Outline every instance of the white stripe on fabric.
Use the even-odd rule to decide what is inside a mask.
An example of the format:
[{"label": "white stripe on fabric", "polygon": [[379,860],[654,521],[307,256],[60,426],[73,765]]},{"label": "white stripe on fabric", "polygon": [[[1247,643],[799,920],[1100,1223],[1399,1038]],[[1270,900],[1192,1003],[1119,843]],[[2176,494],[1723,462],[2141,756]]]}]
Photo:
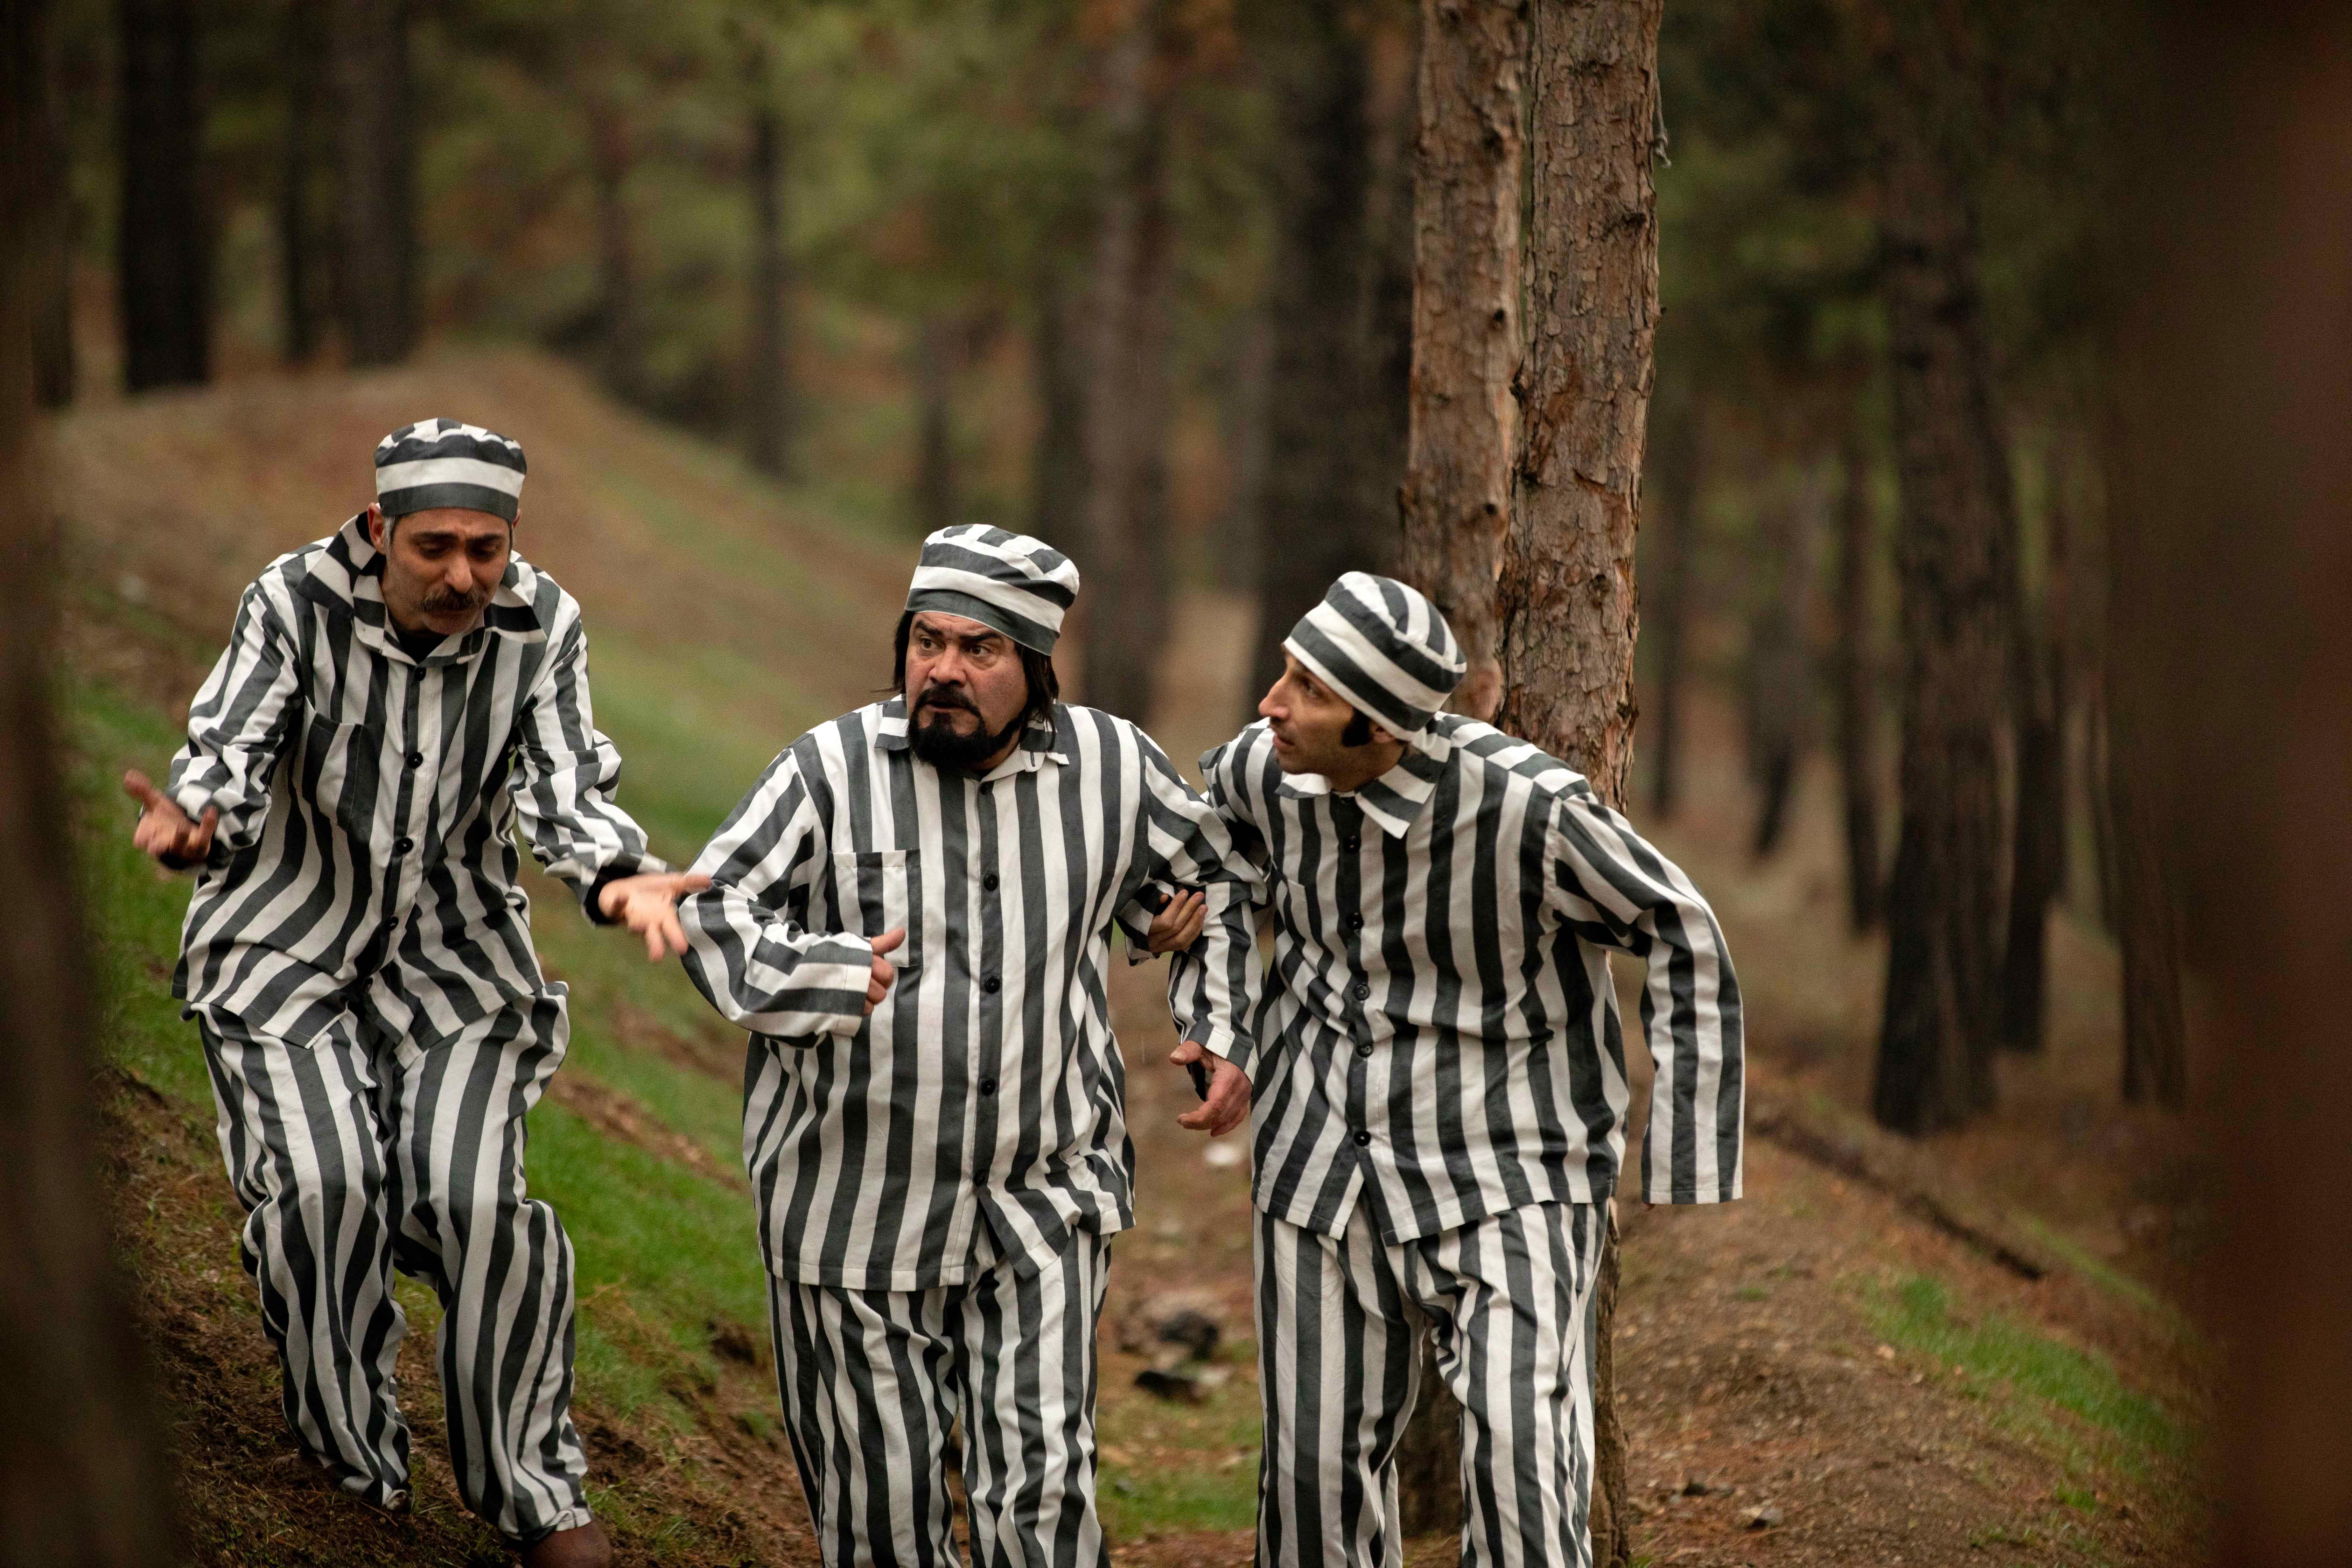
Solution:
[{"label": "white stripe on fabric", "polygon": [[387,465],[376,468],[378,494],[432,485],[469,483],[519,498],[526,475],[520,469],[476,458],[457,457],[436,457]]}]

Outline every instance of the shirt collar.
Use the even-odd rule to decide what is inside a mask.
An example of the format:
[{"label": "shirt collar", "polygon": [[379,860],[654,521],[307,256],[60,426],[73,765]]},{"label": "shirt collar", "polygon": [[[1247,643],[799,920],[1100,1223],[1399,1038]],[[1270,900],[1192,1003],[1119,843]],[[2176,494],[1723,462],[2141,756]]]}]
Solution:
[{"label": "shirt collar", "polygon": [[[1018,773],[1038,770],[1047,762],[1067,766],[1068,755],[1061,749],[1059,729],[1060,705],[1055,704],[1054,722],[1032,717],[1014,749],[1002,763],[982,777],[981,782],[991,782]],[[875,728],[875,744],[885,752],[905,752],[910,750],[909,726],[903,696],[896,696],[881,703]]]},{"label": "shirt collar", "polygon": [[536,606],[541,582],[539,573],[519,555],[511,553],[499,584],[477,627],[454,638],[446,637],[421,660],[413,658],[391,633],[382,593],[383,557],[368,538],[366,511],[350,519],[312,554],[301,585],[304,595],[332,611],[351,616],[358,640],[391,658],[430,666],[465,661],[478,655],[492,635],[526,642],[544,642],[546,634]]},{"label": "shirt collar", "polygon": [[[1454,742],[1440,734],[1427,733],[1426,739],[1416,737],[1419,743],[1408,746],[1395,765],[1349,796],[1385,834],[1402,838],[1426,808],[1449,762]],[[1314,773],[1284,774],[1278,792],[1292,798],[1339,795],[1327,776]]]}]

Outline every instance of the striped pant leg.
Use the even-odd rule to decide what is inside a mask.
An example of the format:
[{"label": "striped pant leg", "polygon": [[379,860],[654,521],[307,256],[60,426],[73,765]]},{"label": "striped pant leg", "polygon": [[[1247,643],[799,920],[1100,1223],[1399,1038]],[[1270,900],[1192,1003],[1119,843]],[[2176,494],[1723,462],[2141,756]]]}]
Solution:
[{"label": "striped pant leg", "polygon": [[258,1289],[264,1329],[280,1356],[285,1420],[309,1452],[335,1474],[343,1489],[384,1507],[400,1501],[408,1486],[408,1434],[394,1397],[394,1362],[406,1322],[392,1294],[389,1167],[375,1068],[354,1020],[346,1015],[306,1047],[272,1039],[224,1037],[206,1024],[199,1026],[215,1097],[219,1142],[233,1189],[247,1213],[239,1251]]},{"label": "striped pant leg", "polygon": [[1097,1332],[1107,1285],[1109,1242],[1094,1232],[1076,1230],[1056,1256],[1033,1268],[1001,1259],[949,1296],[949,1331],[956,1345],[960,1415],[965,1436],[964,1471],[974,1563],[980,1568],[1106,1568],[1110,1561],[1097,1507]]},{"label": "striped pant leg", "polygon": [[1465,1504],[1462,1562],[1468,1568],[1532,1568],[1544,1563],[1589,1568],[1591,1559],[1588,1518],[1593,1445],[1588,1314],[1605,1218],[1597,1205],[1549,1203],[1514,1210],[1399,1248],[1409,1292],[1429,1316],[1439,1374],[1463,1406],[1463,1478]]},{"label": "striped pant leg", "polygon": [[1395,1568],[1402,1559],[1394,1454],[1417,1395],[1419,1319],[1399,1282],[1396,1261],[1359,1203],[1341,1237],[1329,1237],[1261,1213],[1255,1258],[1264,1435],[1260,1474],[1258,1563],[1265,1568],[1326,1563],[1361,1568]]},{"label": "striped pant leg", "polygon": [[587,1522],[585,1449],[570,1414],[573,1368],[573,1256],[554,1210],[526,1194],[526,1117],[561,1062],[568,1041],[568,1018],[560,994],[496,1012],[428,1050],[404,1042],[387,1043],[383,1067],[394,1098],[394,1184],[400,1226],[396,1256],[401,1270],[433,1284],[445,1311],[436,1343],[453,1470],[466,1505],[512,1540],[527,1541]]},{"label": "striped pant leg", "polygon": [[900,1292],[861,1290],[772,1279],[770,1282],[772,1334],[784,1421],[825,1568],[864,1568],[867,1563],[945,1568],[957,1563],[948,1479],[954,1345],[947,1331],[947,1289]]}]

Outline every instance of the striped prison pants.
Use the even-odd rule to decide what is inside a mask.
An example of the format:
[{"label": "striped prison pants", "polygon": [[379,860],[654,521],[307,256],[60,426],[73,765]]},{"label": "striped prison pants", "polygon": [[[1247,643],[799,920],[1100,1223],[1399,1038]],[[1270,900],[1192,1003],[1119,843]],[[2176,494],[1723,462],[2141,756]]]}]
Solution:
[{"label": "striped prison pants", "polygon": [[395,1356],[407,1324],[392,1291],[394,1268],[431,1284],[444,1310],[437,1350],[453,1470],[465,1504],[509,1538],[524,1542],[587,1522],[584,1449],[569,1414],[572,1373],[572,1253],[553,1210],[524,1195],[525,1117],[562,1058],[569,1032],[563,998],[558,992],[471,1024],[450,1040],[423,1051],[347,1012],[307,1047],[203,1031],[227,1173],[246,1211],[242,1259],[257,1284],[265,1329],[281,1358],[285,1420],[347,1492],[394,1507],[408,1489],[408,1432],[395,1398]]},{"label": "striped prison pants", "polygon": [[1096,1507],[1097,1327],[1105,1296],[1109,1241],[1080,1229],[1044,1261],[992,1258],[961,1284],[911,1291],[858,1289],[771,1279],[772,1320],[784,1419],[826,1568],[875,1564],[904,1568],[949,1568],[957,1563],[947,1472],[960,1463],[974,1563],[982,1568],[1108,1568],[1109,1558]]},{"label": "striped prison pants", "polygon": [[1357,1203],[1343,1237],[1330,1237],[1259,1213],[1256,1310],[1265,1424],[1257,1559],[1263,1568],[1323,1564],[1393,1568],[1402,1561],[1395,1451],[1419,1393],[1418,1330],[1425,1321],[1433,1335],[1439,1374],[1463,1407],[1464,1564],[1515,1568],[1591,1563],[1587,1517],[1592,1447],[1588,1317],[1605,1218],[1596,1205],[1551,1203],[1519,1208],[1425,1238],[1391,1245],[1381,1241],[1364,1203]]}]

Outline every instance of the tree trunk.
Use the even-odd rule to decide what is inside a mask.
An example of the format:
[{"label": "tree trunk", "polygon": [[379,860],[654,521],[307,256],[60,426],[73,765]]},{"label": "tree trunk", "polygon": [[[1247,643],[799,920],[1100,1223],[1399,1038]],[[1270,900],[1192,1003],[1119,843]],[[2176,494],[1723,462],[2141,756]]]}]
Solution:
[{"label": "tree trunk", "polygon": [[[1918,90],[1903,90],[1889,107],[1885,176],[1885,293],[1889,310],[1896,458],[1902,490],[1900,549],[1905,702],[1900,767],[1902,827],[1887,902],[1890,947],[1873,1113],[1888,1129],[1913,1135],[1957,1125],[1994,1102],[1991,1055],[1998,1026],[1998,928],[2004,825],[1997,736],[2009,664],[2004,520],[2006,466],[1994,417],[1973,220],[1967,197],[1924,123],[1934,113]],[[1914,89],[1932,58],[1922,40],[1903,28],[1888,79]]]},{"label": "tree trunk", "polygon": [[350,361],[355,367],[395,363],[411,353],[416,339],[414,142],[407,0],[333,0],[330,36],[335,120],[340,309]]},{"label": "tree trunk", "polygon": [[1345,0],[1257,0],[1241,12],[1250,47],[1266,87],[1274,122],[1268,156],[1274,226],[1268,302],[1273,335],[1265,521],[1269,531],[1261,558],[1261,618],[1247,707],[1283,672],[1281,643],[1337,576],[1372,559],[1374,529],[1362,506],[1370,375],[1362,306],[1369,249],[1367,68],[1363,40]]},{"label": "tree trunk", "polygon": [[[2214,1239],[2201,1258],[2210,1342],[2221,1348],[2211,1447],[2216,1506],[2203,1540],[2212,1563],[2260,1568],[2352,1562],[2352,1347],[2343,1313],[2352,1279],[2352,1051],[2347,1051],[2343,1000],[2352,989],[2352,820],[2344,810],[2352,765],[2352,641],[2341,624],[2352,588],[2352,399],[2343,349],[2351,331],[2352,168],[2333,135],[2352,118],[2352,12],[2337,4],[2252,7],[2177,5],[2160,14],[2161,63],[2126,190],[2133,194],[2113,275],[2153,275],[2126,321],[2124,484],[2114,545],[2116,594],[2142,592],[2112,653],[2117,773],[2160,792],[2151,847],[2178,870],[2214,997],[2199,1032],[2212,1069],[2194,1118],[2216,1176]],[[2124,741],[2153,733],[2153,755]]]},{"label": "tree trunk", "polygon": [[755,98],[750,117],[750,155],[748,166],[753,223],[752,328],[747,390],[748,456],[759,471],[781,478],[794,478],[794,403],[791,372],[789,304],[793,280],[785,246],[783,121],[768,90],[763,56],[751,69]]},{"label": "tree trunk", "polygon": [[1759,801],[1751,840],[1752,854],[1761,860],[1779,847],[1812,724],[1812,674],[1809,640],[1812,617],[1811,598],[1821,514],[1827,510],[1826,478],[1816,466],[1801,479],[1797,490],[1769,508],[1757,534],[1765,558],[1756,563],[1755,577],[1765,588],[1755,612],[1747,667],[1749,763]]},{"label": "tree trunk", "polygon": [[73,856],[75,805],[58,773],[51,703],[57,585],[63,573],[38,471],[32,326],[47,288],[44,257],[30,238],[52,231],[64,194],[42,146],[50,110],[44,74],[54,24],[49,5],[31,0],[0,2],[0,228],[10,239],[0,252],[0,600],[9,607],[0,617],[0,876],[18,908],[39,915],[0,921],[0,1565],[135,1568],[169,1560],[170,1484],[144,1390],[143,1355],[110,1256],[113,1226],[97,1178],[91,1096],[95,1023]]},{"label": "tree trunk", "polygon": [[69,145],[65,130],[61,43],[53,26],[34,59],[39,68],[38,97],[26,101],[26,144],[22,154],[35,161],[49,195],[34,216],[26,248],[35,267],[30,276],[34,396],[39,407],[54,409],[69,405],[76,395],[78,376],[73,332],[73,273],[76,234],[71,216]]},{"label": "tree trunk", "polygon": [[1415,189],[1414,272],[1407,459],[1401,492],[1401,574],[1432,597],[1461,644],[1469,668],[1450,706],[1479,719],[1493,718],[1501,695],[1500,630],[1496,595],[1509,525],[1511,463],[1517,426],[1510,379],[1520,351],[1523,64],[1528,33],[1524,0],[1423,0]]},{"label": "tree trunk", "polygon": [[[1058,245],[1047,247],[1037,261],[1034,277],[1034,375],[1041,426],[1032,455],[1032,533],[1067,553],[1083,554],[1087,474],[1086,430],[1087,394],[1085,320]],[[1065,240],[1075,248],[1075,236]]]},{"label": "tree trunk", "polygon": [[1166,439],[1171,389],[1168,364],[1172,248],[1165,167],[1167,125],[1159,45],[1163,20],[1157,0],[1140,0],[1103,57],[1105,174],[1096,241],[1087,395],[1086,570],[1090,601],[1085,668],[1087,702],[1142,724],[1150,721],[1159,647],[1167,621]]},{"label": "tree trunk", "polygon": [[124,384],[129,392],[208,380],[212,271],[210,226],[200,178],[204,122],[199,76],[198,31],[194,0],[119,0],[121,197],[118,256]]},{"label": "tree trunk", "polygon": [[1876,542],[1875,518],[1870,497],[1871,468],[1867,443],[1859,418],[1850,418],[1844,444],[1843,486],[1839,512],[1839,552],[1835,643],[1831,653],[1846,858],[1850,927],[1858,934],[1874,928],[1881,918],[1883,888],[1875,749],[1876,696],[1870,585]]},{"label": "tree trunk", "polygon": [[[1498,586],[1503,700],[1498,723],[1581,770],[1605,803],[1622,806],[1633,752],[1634,646],[1638,619],[1633,575],[1639,488],[1659,309],[1653,142],[1659,110],[1656,53],[1663,0],[1535,1],[1529,20],[1530,186],[1527,237],[1527,342],[1516,385],[1521,420],[1513,512]],[[1592,1371],[1596,1432],[1591,1523],[1596,1564],[1627,1563],[1632,1546],[1623,1436],[1617,1415],[1610,1333],[1617,1290],[1616,1231],[1612,1225],[1595,1291]]]},{"label": "tree trunk", "polygon": [[1230,481],[1226,503],[1215,527],[1211,568],[1217,586],[1230,595],[1254,595],[1258,585],[1266,515],[1265,497],[1270,470],[1269,421],[1274,328],[1263,309],[1250,310],[1237,325],[1230,376],[1226,381],[1223,405],[1224,446]]},{"label": "tree trunk", "polygon": [[321,244],[318,202],[320,170],[316,150],[326,122],[325,86],[330,69],[326,0],[287,0],[281,24],[279,79],[285,95],[286,122],[281,154],[278,215],[280,304],[285,359],[290,363],[304,363],[318,351],[327,311],[327,247]]},{"label": "tree trunk", "polygon": [[631,130],[625,110],[609,96],[593,91],[585,100],[591,181],[593,198],[599,298],[598,373],[607,391],[623,399],[635,398],[643,391],[643,362],[632,228],[625,190],[634,159]]},{"label": "tree trunk", "polygon": [[919,326],[916,349],[919,414],[916,507],[919,522],[926,533],[955,525],[959,520],[953,439],[952,398],[956,331],[947,316],[936,311],[925,314]]},{"label": "tree trunk", "polygon": [[2046,485],[2044,591],[2038,613],[2027,595],[2021,552],[2012,601],[2012,691],[2016,779],[2006,945],[2002,973],[2000,1044],[2012,1050],[2038,1054],[2044,1043],[2048,908],[2063,889],[2065,846],[2064,741],[2066,711],[2064,685],[2066,514],[2063,477],[2053,460]]},{"label": "tree trunk", "polygon": [[1645,519],[1655,544],[1656,590],[1650,596],[1649,634],[1657,652],[1656,714],[1653,727],[1650,805],[1654,816],[1670,816],[1677,800],[1680,781],[1681,708],[1690,601],[1700,540],[1705,440],[1705,404],[1693,388],[1666,386],[1654,406],[1660,416],[1647,476],[1654,504]]}]

